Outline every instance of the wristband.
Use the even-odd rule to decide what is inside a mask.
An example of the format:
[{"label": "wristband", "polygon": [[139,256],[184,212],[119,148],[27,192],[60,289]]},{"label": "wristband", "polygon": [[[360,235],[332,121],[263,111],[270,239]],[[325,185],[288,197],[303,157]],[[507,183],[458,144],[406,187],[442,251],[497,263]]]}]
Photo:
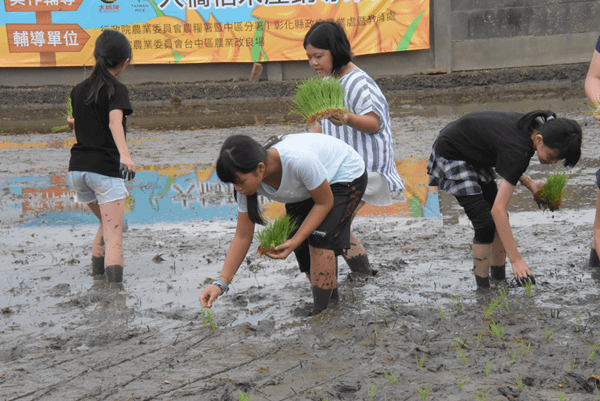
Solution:
[{"label": "wristband", "polygon": [[229,291],[229,286],[227,283],[220,279],[219,279],[215,281],[211,284],[215,285],[221,289],[222,293],[221,295]]}]

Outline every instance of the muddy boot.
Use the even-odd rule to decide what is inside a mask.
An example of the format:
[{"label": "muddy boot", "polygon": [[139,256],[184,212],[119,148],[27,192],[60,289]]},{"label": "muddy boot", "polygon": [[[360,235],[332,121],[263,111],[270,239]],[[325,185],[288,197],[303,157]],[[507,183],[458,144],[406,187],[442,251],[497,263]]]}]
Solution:
[{"label": "muddy boot", "polygon": [[[332,292],[330,302],[334,303],[338,303],[339,301],[339,294],[338,287],[337,287],[332,290]],[[338,283],[337,285],[339,285],[338,281],[338,269],[337,256],[336,258],[336,283]]]},{"label": "muddy boot", "polygon": [[330,300],[332,295],[333,289],[323,289],[313,285],[312,287],[313,299],[314,303],[313,306],[313,310],[311,315],[316,315],[327,309]]},{"label": "muddy boot", "polygon": [[600,267],[600,261],[597,253],[595,249],[593,248],[591,248],[589,260],[589,267]]},{"label": "muddy boot", "polygon": [[360,273],[369,276],[373,276],[377,274],[377,270],[372,270],[367,254],[363,254],[358,256],[353,257],[349,257],[343,256],[350,269],[354,273]]},{"label": "muddy boot", "polygon": [[505,265],[497,266],[492,266],[494,265],[490,266],[490,276],[495,279],[498,280],[503,280],[506,278],[505,271]]},{"label": "muddy boot", "polygon": [[105,275],[104,257],[92,256],[92,275]]},{"label": "muddy boot", "polygon": [[475,275],[477,286],[479,288],[490,288],[490,282],[489,277],[481,277],[477,275]]},{"label": "muddy boot", "polygon": [[113,283],[118,283],[122,282],[123,278],[123,266],[119,265],[113,265],[111,266],[107,266],[106,269],[106,273],[107,281]]}]

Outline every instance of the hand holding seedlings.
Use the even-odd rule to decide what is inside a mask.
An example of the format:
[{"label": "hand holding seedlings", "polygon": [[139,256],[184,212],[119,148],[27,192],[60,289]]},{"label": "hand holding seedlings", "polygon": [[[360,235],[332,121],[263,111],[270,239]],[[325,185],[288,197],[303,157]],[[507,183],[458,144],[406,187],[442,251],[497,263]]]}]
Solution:
[{"label": "hand holding seedlings", "polygon": [[120,167],[119,172],[122,176],[123,180],[128,181],[132,181],[135,177],[135,171],[130,170],[126,164],[122,163],[120,163]]},{"label": "hand holding seedlings", "polygon": [[528,284],[526,283],[531,283],[532,285],[536,285],[535,279],[533,275],[531,274],[526,275],[528,276],[523,277],[515,276],[515,280],[518,286],[519,285],[520,287],[524,287]]}]

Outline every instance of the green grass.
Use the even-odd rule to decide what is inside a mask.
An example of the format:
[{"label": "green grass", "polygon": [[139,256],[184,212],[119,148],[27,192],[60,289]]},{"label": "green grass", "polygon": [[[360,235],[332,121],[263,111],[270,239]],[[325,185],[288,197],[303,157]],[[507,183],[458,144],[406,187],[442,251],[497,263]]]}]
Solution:
[{"label": "green grass", "polygon": [[343,88],[338,79],[331,77],[327,79],[323,79],[319,77],[314,77],[305,80],[296,86],[295,97],[292,99],[291,114],[296,114],[307,120],[306,125],[309,126],[315,123],[316,121],[336,115],[341,116],[346,110],[343,103],[344,97],[344,93]]},{"label": "green grass", "polygon": [[292,232],[296,229],[296,223],[290,220],[290,215],[286,215],[271,222],[264,228],[257,233],[256,237],[259,242],[259,247],[266,249],[272,249],[284,243]]},{"label": "green grass", "polygon": [[[66,100],[65,107],[65,114],[61,118],[65,119],[73,115],[72,102],[70,97]],[[70,125],[65,125],[61,126],[53,127],[52,130],[53,133],[69,131],[72,128],[68,126]]]},{"label": "green grass", "polygon": [[553,211],[560,209],[564,198],[564,188],[570,176],[563,172],[557,172],[550,175],[544,185],[536,196],[536,201],[539,207]]}]

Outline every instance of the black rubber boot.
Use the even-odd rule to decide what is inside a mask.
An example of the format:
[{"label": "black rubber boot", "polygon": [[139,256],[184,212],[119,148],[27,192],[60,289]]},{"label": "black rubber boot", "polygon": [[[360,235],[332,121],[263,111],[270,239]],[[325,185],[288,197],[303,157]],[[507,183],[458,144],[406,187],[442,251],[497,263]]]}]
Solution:
[{"label": "black rubber boot", "polygon": [[113,283],[121,283],[123,280],[123,266],[119,265],[114,265],[110,266],[106,266],[106,273],[107,281]]},{"label": "black rubber boot", "polygon": [[490,282],[489,277],[481,277],[475,274],[476,282],[478,287],[481,288],[490,288]]},{"label": "black rubber boot", "polygon": [[491,277],[497,280],[504,280],[506,277],[505,269],[505,265],[497,266],[492,266],[494,265],[490,266],[490,273]]},{"label": "black rubber boot", "polygon": [[597,253],[595,249],[593,248],[591,248],[589,260],[589,267],[600,267],[600,261]]},{"label": "black rubber boot", "polygon": [[312,287],[313,299],[314,302],[312,315],[316,315],[327,309],[330,300],[332,295],[333,289],[323,289],[313,285]]},{"label": "black rubber boot", "polygon": [[369,276],[373,276],[377,274],[377,271],[372,269],[367,255],[363,254],[358,256],[352,257],[348,257],[344,256],[344,258],[349,267],[352,272],[356,273],[360,273]]},{"label": "black rubber boot", "polygon": [[[338,287],[336,286],[332,291],[330,302],[337,303],[339,302],[339,294]],[[336,285],[338,285],[339,285],[338,280],[338,267],[337,256],[336,258],[336,269],[335,273],[336,277]]]},{"label": "black rubber boot", "polygon": [[104,257],[102,257],[92,256],[92,274],[95,275],[105,275]]}]

